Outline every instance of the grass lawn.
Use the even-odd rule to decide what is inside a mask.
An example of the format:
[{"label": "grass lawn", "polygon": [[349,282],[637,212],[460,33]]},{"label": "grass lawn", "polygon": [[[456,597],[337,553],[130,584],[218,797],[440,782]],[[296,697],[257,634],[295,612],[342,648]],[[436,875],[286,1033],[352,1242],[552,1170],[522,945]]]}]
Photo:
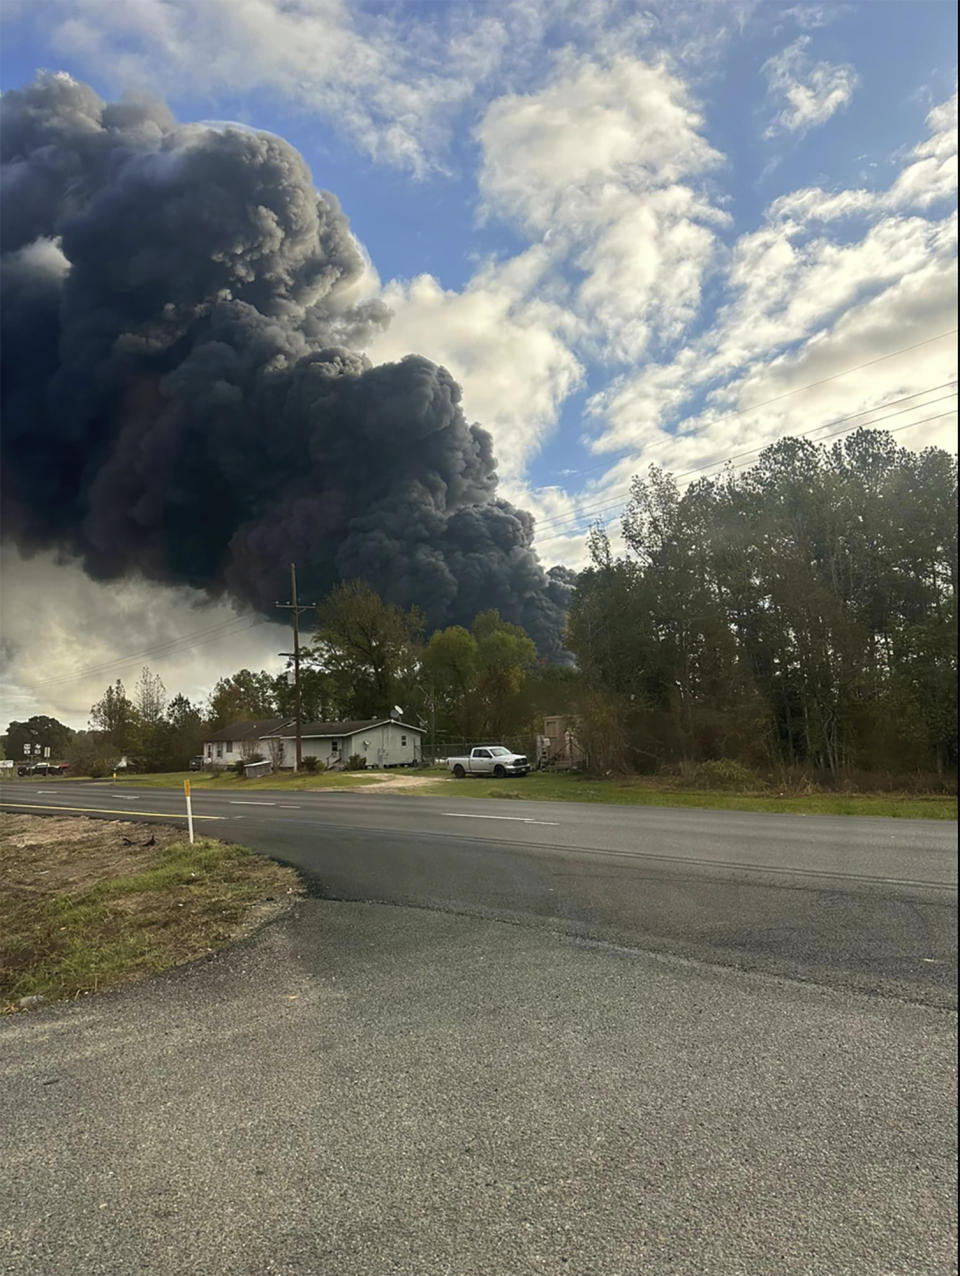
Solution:
[{"label": "grass lawn", "polygon": [[807,814],[871,816],[956,820],[958,814],[957,797],[892,794],[838,794],[826,792],[800,796],[779,796],[773,793],[729,792],[671,787],[669,782],[645,777],[625,779],[591,779],[568,773],[534,772],[522,779],[444,779],[438,768],[425,773],[437,776],[435,782],[409,791],[414,796],[433,796],[588,802]]},{"label": "grass lawn", "polygon": [[20,998],[37,995],[51,1001],[97,992],[200,957],[240,936],[256,917],[257,906],[276,907],[276,901],[302,891],[295,872],[240,847],[204,838],[189,846],[179,830],[126,822],[106,822],[76,817],[38,817],[6,814],[0,836],[0,874],[5,884],[0,899],[0,1012],[16,1010]]},{"label": "grass lawn", "polygon": [[[267,788],[295,790],[353,788],[377,783],[376,777],[359,772],[306,773],[296,774],[283,772],[266,777],[253,779],[242,778],[231,772],[175,772],[143,774],[118,774],[116,782],[109,776],[93,781],[75,775],[73,779],[108,787],[130,785],[138,787],[182,790],[184,780],[189,779],[193,790],[212,789],[244,789]],[[40,783],[44,785],[69,782],[70,776],[58,777],[17,777],[17,782],[25,784]]]},{"label": "grass lawn", "polygon": [[377,779],[361,772],[303,773],[298,774],[283,772],[256,779],[247,779],[230,772],[180,772],[134,775],[118,777],[117,783],[152,788],[182,788],[184,779],[190,779],[192,790],[209,789],[262,789],[319,790],[352,788],[375,784]]}]

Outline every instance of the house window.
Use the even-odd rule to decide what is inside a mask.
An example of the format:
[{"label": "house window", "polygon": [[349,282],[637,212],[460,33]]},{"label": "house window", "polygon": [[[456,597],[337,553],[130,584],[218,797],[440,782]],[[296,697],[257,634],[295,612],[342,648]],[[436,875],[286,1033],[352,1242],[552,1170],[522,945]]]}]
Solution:
[{"label": "house window", "polygon": [[223,757],[223,743],[218,743],[216,747],[216,754],[218,759]]},{"label": "house window", "polygon": [[338,749],[338,744],[337,740],[333,740],[330,747],[331,754],[337,753]]},{"label": "house window", "polygon": [[406,747],[407,743],[407,737],[404,733],[401,736],[401,747]]}]

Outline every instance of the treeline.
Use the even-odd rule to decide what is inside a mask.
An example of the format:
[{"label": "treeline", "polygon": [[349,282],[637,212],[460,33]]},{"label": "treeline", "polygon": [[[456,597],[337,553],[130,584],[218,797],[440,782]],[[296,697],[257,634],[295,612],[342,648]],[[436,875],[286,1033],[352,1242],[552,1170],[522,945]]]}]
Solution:
[{"label": "treeline", "polygon": [[[343,583],[322,602],[307,628],[301,678],[303,721],[359,720],[385,715],[397,705],[406,720],[427,727],[426,750],[443,754],[486,739],[530,751],[547,713],[571,718],[591,771],[653,773],[721,766],[836,780],[858,773],[935,773],[947,784],[957,766],[957,461],[942,450],[906,451],[885,432],[859,430],[828,448],[798,437],[779,441],[747,471],[702,479],[683,489],[658,467],[634,481],[618,552],[599,527],[590,536],[591,564],[578,578],[568,622],[569,666],[546,666],[525,631],[487,610],[470,625],[426,633],[423,614],[387,603],[361,582]],[[294,690],[287,673],[243,670],[219,680],[204,705],[167,693],[158,677],[145,668],[130,696],[118,680],[91,709],[89,731],[46,740],[86,773],[126,754],[143,770],[181,769],[200,749],[205,735],[235,721],[294,716]],[[8,757],[19,758],[24,723],[12,723],[3,743]]]},{"label": "treeline", "polygon": [[[425,636],[423,615],[415,608],[403,609],[385,602],[364,583],[350,582],[335,589],[320,605],[301,652],[301,714],[303,722],[359,720],[388,715],[396,705],[407,721],[427,727],[426,750],[442,754],[469,741],[508,739],[527,749],[536,719],[564,700],[565,688],[576,680],[572,670],[544,666],[526,632],[490,610],[477,615],[470,629],[453,627]],[[234,722],[295,717],[295,693],[290,670],[276,674],[245,669],[219,679],[204,704],[194,704],[181,693],[170,697],[160,677],[145,667],[130,692],[118,678],[91,707],[88,730],[76,732],[49,717],[11,723],[1,741],[7,756],[23,761],[23,743],[49,745],[53,760],[69,762],[74,774],[103,775],[123,757],[138,772],[183,770],[211,733]]]},{"label": "treeline", "polygon": [[955,773],[957,762],[957,459],[934,447],[917,453],[898,447],[888,433],[861,429],[828,448],[801,438],[785,439],[765,450],[750,470],[702,479],[681,491],[674,479],[655,467],[635,481],[622,525],[623,551],[615,554],[604,531],[595,528],[590,543],[592,565],[580,576],[569,620],[568,643],[576,657],[585,696],[581,709],[583,738],[597,765],[650,772],[670,764],[725,759],[760,768],[803,766],[834,777],[853,771]]}]

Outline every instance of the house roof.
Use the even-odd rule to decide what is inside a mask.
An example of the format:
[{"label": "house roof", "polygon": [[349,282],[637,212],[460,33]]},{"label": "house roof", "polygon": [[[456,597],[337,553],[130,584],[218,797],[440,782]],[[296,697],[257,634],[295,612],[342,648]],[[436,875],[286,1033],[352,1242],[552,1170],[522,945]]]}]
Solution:
[{"label": "house roof", "polygon": [[205,742],[218,742],[256,740],[281,729],[287,724],[287,720],[275,718],[261,721],[234,723],[204,737]]},{"label": "house roof", "polygon": [[[338,737],[349,736],[380,725],[395,722],[397,726],[407,731],[424,733],[426,729],[389,718],[378,718],[367,720],[336,722],[314,722],[301,724],[301,737]],[[292,739],[294,723],[287,721],[269,734]]]}]

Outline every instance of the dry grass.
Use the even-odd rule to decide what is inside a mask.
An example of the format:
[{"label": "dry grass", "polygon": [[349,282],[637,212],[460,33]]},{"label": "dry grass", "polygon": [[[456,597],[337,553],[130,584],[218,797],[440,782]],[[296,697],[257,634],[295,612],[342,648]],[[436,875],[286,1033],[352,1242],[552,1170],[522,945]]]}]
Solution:
[{"label": "dry grass", "polygon": [[296,873],[239,847],[204,838],[189,846],[178,830],[129,822],[3,814],[0,818],[0,873],[5,885],[0,901],[0,1011],[14,1010],[22,997],[38,995],[49,1001],[96,992],[200,957],[242,935],[259,918],[302,890]]}]

